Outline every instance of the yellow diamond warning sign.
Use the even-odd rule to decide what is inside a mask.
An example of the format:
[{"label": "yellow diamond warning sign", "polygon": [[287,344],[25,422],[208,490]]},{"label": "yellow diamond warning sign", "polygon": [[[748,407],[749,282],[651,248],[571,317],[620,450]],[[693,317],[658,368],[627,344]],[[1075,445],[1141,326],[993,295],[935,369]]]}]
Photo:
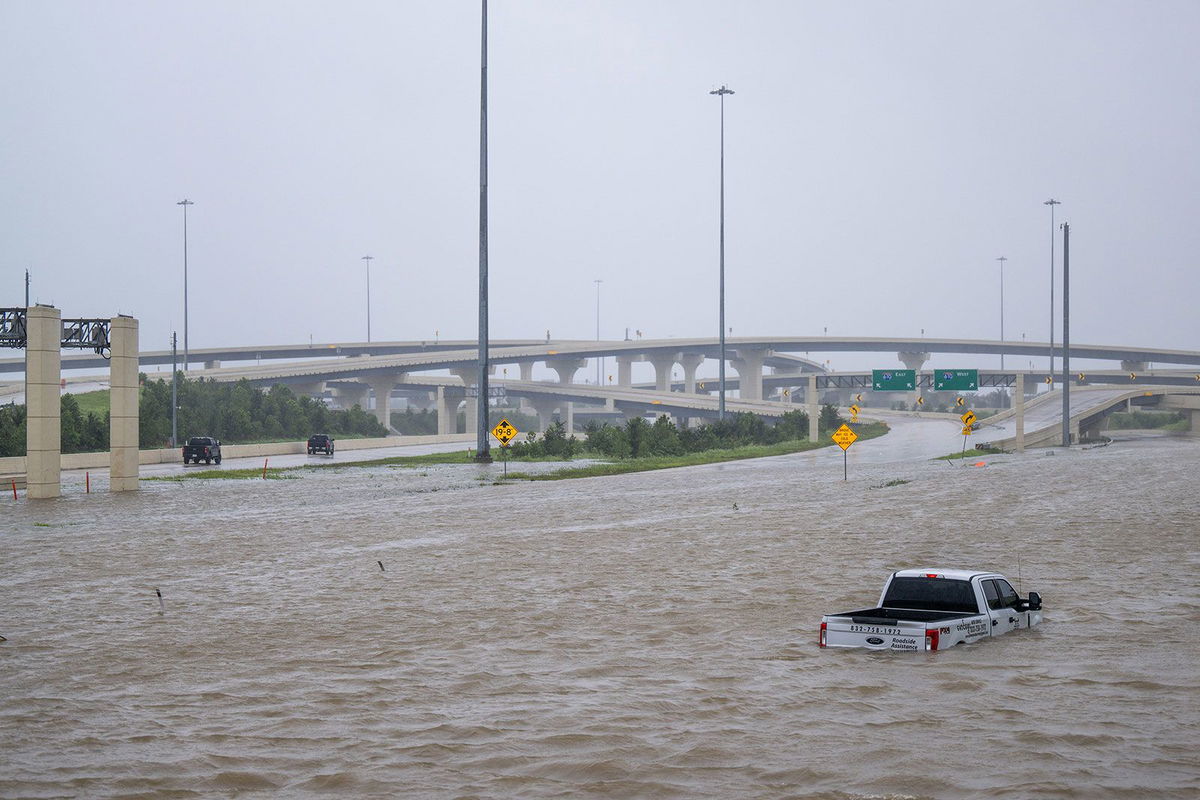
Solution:
[{"label": "yellow diamond warning sign", "polygon": [[841,447],[845,451],[857,440],[858,436],[849,426],[843,424],[839,429],[832,434],[833,441]]},{"label": "yellow diamond warning sign", "polygon": [[507,419],[501,419],[491,431],[492,435],[500,442],[502,446],[507,446],[512,439],[516,437],[519,432]]}]

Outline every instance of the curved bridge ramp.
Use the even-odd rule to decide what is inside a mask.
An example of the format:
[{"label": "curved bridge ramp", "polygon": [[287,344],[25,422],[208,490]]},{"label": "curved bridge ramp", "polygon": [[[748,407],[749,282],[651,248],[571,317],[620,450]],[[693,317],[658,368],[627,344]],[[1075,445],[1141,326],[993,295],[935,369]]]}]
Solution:
[{"label": "curved bridge ramp", "polygon": [[[1193,435],[1200,434],[1200,388],[1136,385],[1131,387],[1072,387],[1070,394],[1070,430],[1072,442],[1079,442],[1081,431],[1086,438],[1094,438],[1105,429],[1108,414],[1126,409],[1132,400],[1137,407],[1159,410],[1183,410],[1191,413],[1191,431]],[[1062,442],[1062,391],[1058,390],[1038,396],[1024,403],[1024,447],[1060,446]],[[1008,451],[1016,449],[1016,409],[1009,410],[983,421],[973,441],[977,446]]]}]

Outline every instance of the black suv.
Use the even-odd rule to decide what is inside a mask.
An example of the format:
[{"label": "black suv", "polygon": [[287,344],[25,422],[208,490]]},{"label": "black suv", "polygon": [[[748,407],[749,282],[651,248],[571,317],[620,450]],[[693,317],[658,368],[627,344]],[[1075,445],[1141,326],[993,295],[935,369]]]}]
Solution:
[{"label": "black suv", "polygon": [[334,455],[334,441],[332,437],[324,434],[315,434],[308,439],[307,446],[307,453],[310,455],[319,452],[329,455]]}]

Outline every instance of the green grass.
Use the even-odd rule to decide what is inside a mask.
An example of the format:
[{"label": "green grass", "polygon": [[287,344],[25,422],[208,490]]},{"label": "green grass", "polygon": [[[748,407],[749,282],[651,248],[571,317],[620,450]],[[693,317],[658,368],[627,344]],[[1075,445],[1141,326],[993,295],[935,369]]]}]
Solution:
[{"label": "green grass", "polygon": [[[833,442],[826,437],[814,442],[803,440],[795,440],[769,445],[754,445],[730,449],[716,449],[674,456],[647,457],[573,467],[542,474],[509,472],[508,480],[557,480],[604,476],[725,462],[730,461],[792,454],[832,446]],[[874,438],[885,434],[888,429],[885,423],[872,423],[854,428],[860,440]]]},{"label": "green grass", "polygon": [[994,456],[998,453],[994,451],[987,451],[975,449],[968,449],[963,452],[953,453],[935,458],[934,460],[944,460],[948,461],[965,458]]},{"label": "green grass", "polygon": [[96,414],[101,420],[110,410],[110,390],[98,390],[79,394],[71,393],[77,402],[82,415],[86,418],[89,413]]}]

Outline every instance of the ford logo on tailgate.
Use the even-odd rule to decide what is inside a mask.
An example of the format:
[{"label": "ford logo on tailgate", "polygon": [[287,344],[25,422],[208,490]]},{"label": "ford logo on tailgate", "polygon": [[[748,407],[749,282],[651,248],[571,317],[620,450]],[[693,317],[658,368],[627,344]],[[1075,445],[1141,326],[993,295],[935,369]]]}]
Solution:
[{"label": "ford logo on tailgate", "polygon": [[884,639],[877,637],[868,637],[866,640],[867,643],[873,645],[880,645],[884,643]]}]

